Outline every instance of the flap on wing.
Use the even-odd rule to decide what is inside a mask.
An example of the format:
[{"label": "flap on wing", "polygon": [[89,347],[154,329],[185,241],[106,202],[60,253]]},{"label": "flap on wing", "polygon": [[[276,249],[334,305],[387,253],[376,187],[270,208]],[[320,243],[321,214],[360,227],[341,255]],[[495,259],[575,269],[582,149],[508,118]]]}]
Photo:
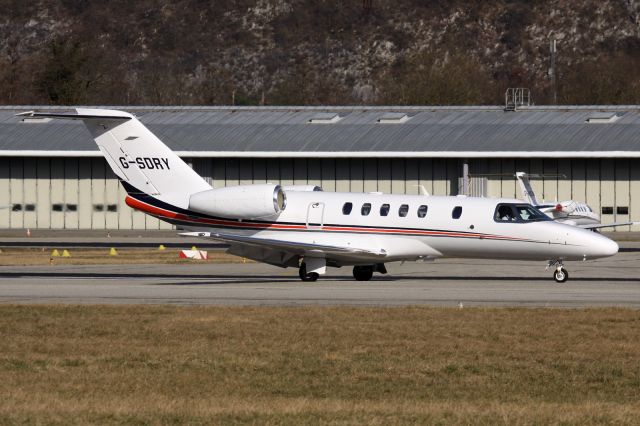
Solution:
[{"label": "flap on wing", "polygon": [[635,221],[632,221],[628,222],[620,222],[608,224],[602,224],[582,225],[578,226],[582,228],[585,229],[598,229],[612,227],[622,226],[635,225],[640,224],[640,222]]},{"label": "flap on wing", "polygon": [[383,258],[387,255],[384,249],[377,251],[351,247],[306,243],[248,236],[243,236],[224,234],[212,232],[189,232],[179,234],[179,236],[212,238],[223,241],[283,250],[300,255],[308,254],[361,255],[374,256]]}]

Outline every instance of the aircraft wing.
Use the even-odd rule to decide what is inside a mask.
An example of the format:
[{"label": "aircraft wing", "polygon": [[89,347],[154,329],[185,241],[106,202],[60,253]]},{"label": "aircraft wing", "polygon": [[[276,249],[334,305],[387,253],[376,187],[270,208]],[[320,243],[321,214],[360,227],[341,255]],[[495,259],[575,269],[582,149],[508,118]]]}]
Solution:
[{"label": "aircraft wing", "polygon": [[212,238],[234,244],[240,244],[276,250],[284,251],[300,255],[318,254],[331,255],[343,255],[368,256],[382,258],[386,257],[386,252],[383,248],[377,251],[367,249],[351,247],[306,243],[274,239],[262,238],[258,237],[233,235],[213,232],[188,232],[179,234],[180,236],[191,237]]},{"label": "aircraft wing", "polygon": [[581,228],[586,229],[597,229],[622,226],[635,225],[640,224],[640,222],[634,221],[630,221],[632,222],[622,222],[607,224],[601,224],[581,225],[577,225]]}]

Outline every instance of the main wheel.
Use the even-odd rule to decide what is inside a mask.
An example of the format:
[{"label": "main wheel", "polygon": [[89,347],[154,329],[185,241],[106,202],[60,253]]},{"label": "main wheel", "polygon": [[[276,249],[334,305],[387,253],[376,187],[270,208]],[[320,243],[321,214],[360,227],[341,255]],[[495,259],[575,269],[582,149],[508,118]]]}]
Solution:
[{"label": "main wheel", "polygon": [[307,274],[306,268],[306,264],[303,262],[300,266],[299,271],[299,275],[302,281],[307,282],[314,282],[318,280],[319,276],[319,274],[314,272],[308,273]]},{"label": "main wheel", "polygon": [[553,276],[555,281],[559,283],[563,283],[567,281],[569,277],[569,275],[566,269],[565,268],[555,269]]},{"label": "main wheel", "polygon": [[372,278],[373,274],[373,267],[369,266],[354,266],[353,270],[353,274],[354,278],[358,281],[368,281]]}]

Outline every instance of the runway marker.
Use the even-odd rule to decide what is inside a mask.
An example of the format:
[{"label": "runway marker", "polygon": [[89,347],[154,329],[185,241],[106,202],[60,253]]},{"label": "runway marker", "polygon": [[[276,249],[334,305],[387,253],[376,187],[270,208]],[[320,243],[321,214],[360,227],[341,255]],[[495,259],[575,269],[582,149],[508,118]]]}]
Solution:
[{"label": "runway marker", "polygon": [[167,249],[166,248],[162,243],[161,245],[159,245],[158,249],[159,251],[163,251]]},{"label": "runway marker", "polygon": [[62,253],[62,257],[71,257],[71,256],[68,250],[64,249]]},{"label": "runway marker", "polygon": [[118,254],[117,250],[113,247],[110,250],[109,255],[112,256],[117,256]]},{"label": "runway marker", "polygon": [[56,249],[54,249],[51,254],[51,257],[59,257],[60,255],[59,251]]}]

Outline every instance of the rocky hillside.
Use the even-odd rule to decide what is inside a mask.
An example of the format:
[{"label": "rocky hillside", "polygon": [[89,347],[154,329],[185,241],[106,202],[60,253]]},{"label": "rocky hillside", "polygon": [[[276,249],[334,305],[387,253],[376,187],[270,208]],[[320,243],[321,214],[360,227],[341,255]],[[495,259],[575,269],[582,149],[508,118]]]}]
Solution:
[{"label": "rocky hillside", "polygon": [[379,104],[502,104],[505,88],[518,86],[531,88],[534,103],[551,103],[553,88],[548,74],[550,38],[557,39],[557,103],[640,103],[640,0],[493,0],[473,1],[451,0],[214,0],[153,0],[95,2],[90,0],[0,0],[0,103],[9,104]]}]

